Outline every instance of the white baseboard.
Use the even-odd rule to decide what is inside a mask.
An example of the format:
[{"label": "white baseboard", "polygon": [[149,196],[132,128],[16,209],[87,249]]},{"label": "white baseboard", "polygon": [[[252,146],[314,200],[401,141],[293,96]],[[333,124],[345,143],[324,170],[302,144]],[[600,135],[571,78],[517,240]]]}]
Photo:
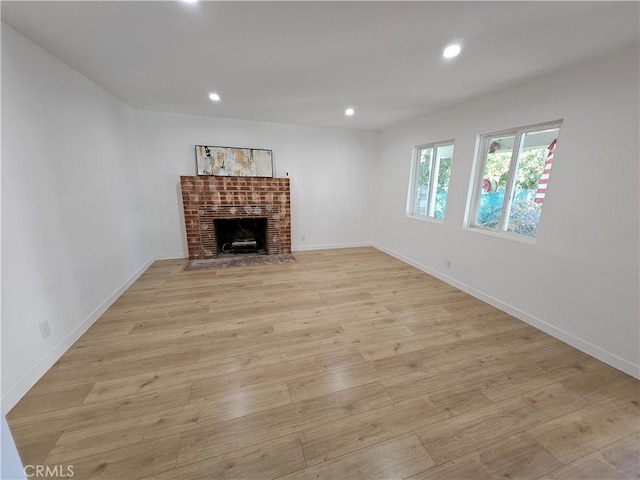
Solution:
[{"label": "white baseboard", "polygon": [[392,256],[467,293],[511,315],[565,343],[570,345],[583,352],[588,354],[621,371],[636,378],[640,379],[640,367],[620,357],[552,325],[519,309],[492,296],[486,294],[439,271],[433,269],[378,244],[374,243],[375,248]]},{"label": "white baseboard", "polygon": [[369,247],[373,245],[369,242],[358,242],[354,243],[332,244],[327,244],[303,246],[298,245],[292,246],[292,252],[301,251],[322,250],[333,249],[348,248],[365,247]]},{"label": "white baseboard", "polygon": [[2,408],[4,412],[9,412],[18,402],[73,344],[103,315],[106,311],[149,267],[153,263],[154,259],[150,258],[135,272],[126,280],[100,305],[83,321],[39,361],[18,384],[2,398]]},{"label": "white baseboard", "polygon": [[156,255],[154,260],[185,260],[188,258],[188,254],[184,252],[179,252],[181,253],[166,254],[162,254]]}]

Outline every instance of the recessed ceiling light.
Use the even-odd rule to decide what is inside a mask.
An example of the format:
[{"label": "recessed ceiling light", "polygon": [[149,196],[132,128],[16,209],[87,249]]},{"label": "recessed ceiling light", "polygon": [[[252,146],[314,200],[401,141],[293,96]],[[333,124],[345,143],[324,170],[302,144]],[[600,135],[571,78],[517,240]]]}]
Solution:
[{"label": "recessed ceiling light", "polygon": [[457,56],[461,51],[461,46],[458,44],[451,44],[444,49],[442,54],[444,58],[453,58]]},{"label": "recessed ceiling light", "polygon": [[198,0],[181,0],[185,3],[193,4],[198,2]]},{"label": "recessed ceiling light", "polygon": [[219,101],[220,101],[221,98],[220,98],[219,94],[215,93],[211,93],[210,95],[209,93],[209,99],[216,102]]},{"label": "recessed ceiling light", "polygon": [[350,116],[354,115],[355,112],[353,108],[347,108],[345,111],[345,115]]}]

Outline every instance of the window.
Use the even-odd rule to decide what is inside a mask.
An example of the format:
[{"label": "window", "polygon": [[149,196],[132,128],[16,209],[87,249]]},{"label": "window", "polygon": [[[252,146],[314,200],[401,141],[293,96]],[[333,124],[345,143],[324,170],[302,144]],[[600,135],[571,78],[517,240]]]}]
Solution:
[{"label": "window", "polygon": [[409,214],[418,217],[428,217],[440,219],[444,218],[446,211],[449,182],[454,146],[452,142],[441,143],[421,146],[415,148],[413,171],[410,192]]},{"label": "window", "polygon": [[484,135],[481,139],[477,169],[477,174],[469,225],[473,227],[531,237],[536,236],[560,127],[560,122],[551,124],[534,126],[495,134]]}]

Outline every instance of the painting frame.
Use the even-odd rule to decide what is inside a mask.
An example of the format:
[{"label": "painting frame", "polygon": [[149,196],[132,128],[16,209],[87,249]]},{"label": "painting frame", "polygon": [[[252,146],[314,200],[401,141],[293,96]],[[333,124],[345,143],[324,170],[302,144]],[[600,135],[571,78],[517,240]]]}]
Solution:
[{"label": "painting frame", "polygon": [[233,147],[209,145],[195,145],[196,165],[196,172],[197,176],[227,176],[273,178],[273,151],[269,149],[241,147]]}]

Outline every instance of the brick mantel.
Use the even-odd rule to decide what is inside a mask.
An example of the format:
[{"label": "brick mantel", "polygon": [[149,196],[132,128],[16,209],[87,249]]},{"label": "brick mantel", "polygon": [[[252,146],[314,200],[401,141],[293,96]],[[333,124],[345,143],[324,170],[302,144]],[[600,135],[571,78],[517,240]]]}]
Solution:
[{"label": "brick mantel", "polygon": [[215,242],[215,219],[250,218],[267,218],[267,254],[284,254],[291,253],[291,227],[290,184],[288,178],[228,177],[206,176],[180,176],[189,259],[204,259],[217,257],[217,246]]}]

